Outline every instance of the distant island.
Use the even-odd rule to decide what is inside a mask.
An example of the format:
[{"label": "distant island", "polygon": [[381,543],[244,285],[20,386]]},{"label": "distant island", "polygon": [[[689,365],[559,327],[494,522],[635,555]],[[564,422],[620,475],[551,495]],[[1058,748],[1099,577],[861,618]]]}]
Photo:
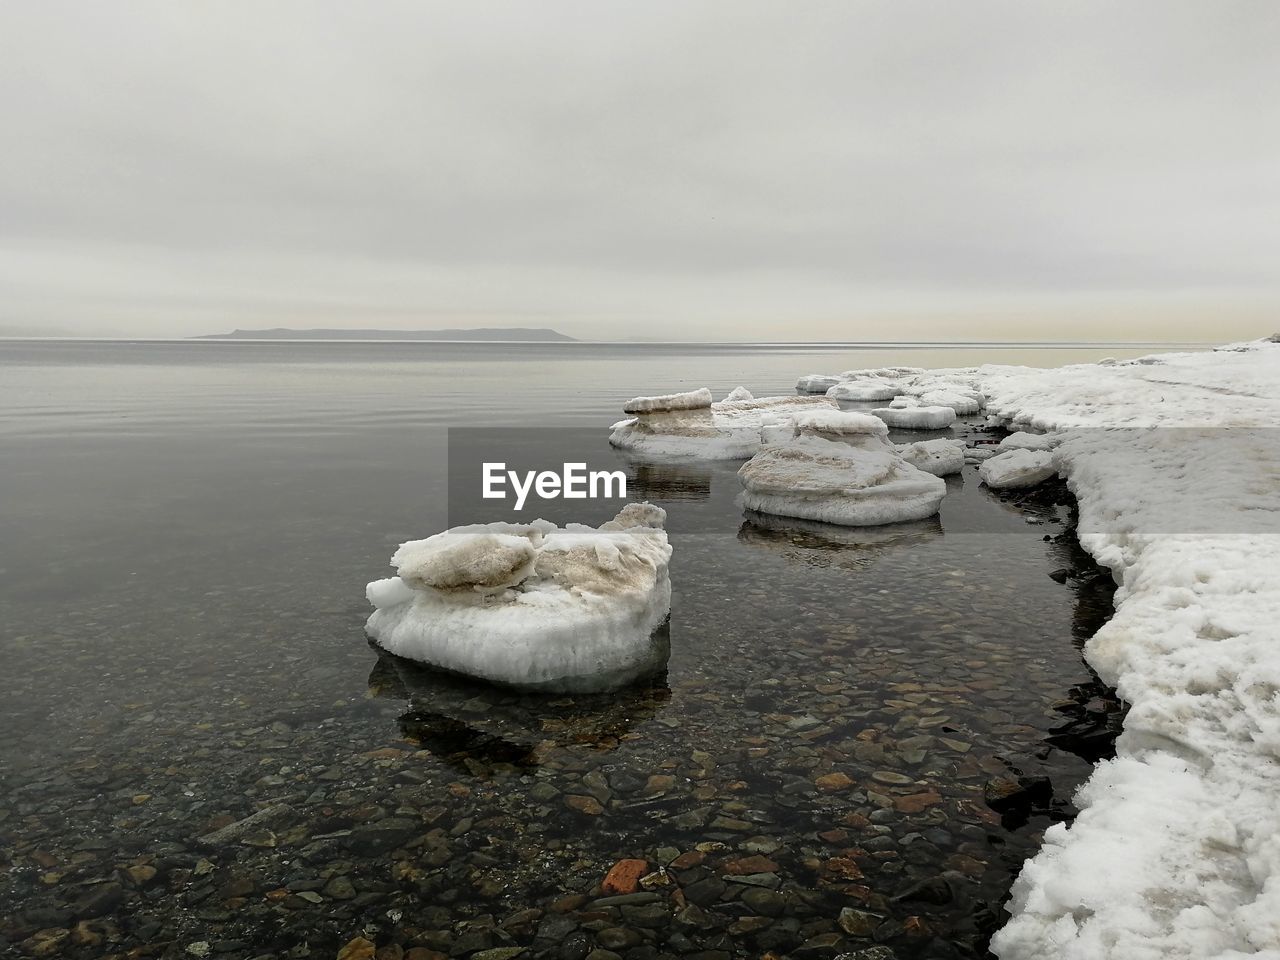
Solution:
[{"label": "distant island", "polygon": [[494,328],[415,330],[357,329],[306,329],[272,328],[256,330],[235,330],[230,333],[202,335],[188,339],[339,340],[488,341],[532,341],[571,342],[575,339],[548,328]]}]

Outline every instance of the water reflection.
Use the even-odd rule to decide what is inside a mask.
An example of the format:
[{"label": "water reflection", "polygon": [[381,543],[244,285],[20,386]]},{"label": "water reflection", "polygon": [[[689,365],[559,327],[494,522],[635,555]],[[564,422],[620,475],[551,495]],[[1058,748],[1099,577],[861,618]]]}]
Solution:
[{"label": "water reflection", "polygon": [[711,498],[713,489],[737,493],[739,486],[737,472],[743,461],[658,461],[644,458],[630,451],[619,451],[615,453],[626,466],[628,474],[628,491],[637,499],[676,501],[705,501]]},{"label": "water reflection", "polygon": [[451,674],[391,654],[371,644],[378,656],[367,681],[372,696],[407,701],[409,708],[397,719],[402,733],[445,762],[474,775],[483,775],[487,768],[499,764],[535,768],[546,751],[555,746],[583,745],[610,751],[633,726],[653,718],[671,698],[664,665],[670,646],[668,621],[654,635],[655,644],[665,650],[661,670],[617,691],[593,694],[551,695],[518,691]]},{"label": "water reflection", "polygon": [[738,540],[744,543],[773,550],[793,561],[814,566],[851,569],[870,564],[878,556],[889,551],[923,544],[943,536],[943,527],[937,516],[918,521],[870,527],[849,527],[744,510],[744,521],[738,531]]}]

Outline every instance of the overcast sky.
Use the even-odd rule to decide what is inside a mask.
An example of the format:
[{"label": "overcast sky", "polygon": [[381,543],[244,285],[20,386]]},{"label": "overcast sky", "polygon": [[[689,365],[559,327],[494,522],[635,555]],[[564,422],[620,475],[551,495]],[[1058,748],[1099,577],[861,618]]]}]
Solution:
[{"label": "overcast sky", "polygon": [[552,326],[574,336],[697,339],[1232,339],[1280,329],[1280,2],[1251,2],[804,2],[380,2],[38,3],[0,4],[0,331],[165,336],[270,326],[425,327],[496,325]]}]

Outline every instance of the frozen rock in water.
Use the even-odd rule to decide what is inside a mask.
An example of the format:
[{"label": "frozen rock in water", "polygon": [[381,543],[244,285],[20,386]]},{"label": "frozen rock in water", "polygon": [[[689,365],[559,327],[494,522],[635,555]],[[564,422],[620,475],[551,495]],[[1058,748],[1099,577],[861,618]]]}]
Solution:
[{"label": "frozen rock in water", "polygon": [[812,374],[798,378],[796,389],[799,393],[819,394],[825,394],[827,390],[841,382],[841,377],[817,374]]},{"label": "frozen rock in water", "polygon": [[843,424],[831,415],[800,429],[810,431],[784,443],[768,445],[738,471],[744,488],[742,503],[751,511],[850,526],[876,525],[923,519],[936,513],[946,490],[945,482],[912,466],[876,431],[864,423],[872,418],[856,414],[839,414],[852,419]]},{"label": "frozen rock in water", "polygon": [[909,463],[921,470],[940,477],[959,473],[963,468],[966,458],[966,449],[963,441],[941,438],[897,446],[898,453]]},{"label": "frozen rock in water", "polygon": [[748,459],[761,448],[763,431],[771,424],[776,431],[793,432],[791,424],[795,414],[815,409],[836,409],[835,403],[822,396],[790,396],[757,398],[735,398],[731,397],[699,408],[677,408],[647,412],[613,425],[609,438],[611,445],[630,452],[636,459],[658,461],[689,459],[714,460]]},{"label": "frozen rock in water", "polygon": [[1026,487],[1038,484],[1056,473],[1052,453],[1045,451],[1016,449],[1001,453],[982,462],[978,470],[982,481],[994,489],[1009,489]]},{"label": "frozen rock in water", "polygon": [[724,399],[730,401],[751,400],[755,399],[753,394],[743,386],[737,386]]},{"label": "frozen rock in water", "polygon": [[712,407],[713,399],[710,390],[704,387],[694,391],[664,395],[634,398],[624,405],[624,412],[633,414],[706,409]]},{"label": "frozen rock in water", "polygon": [[1059,434],[1035,434],[1024,432],[1015,432],[1001,439],[999,445],[1002,450],[1010,450],[1019,449],[1039,451],[1050,450],[1057,446],[1064,438]]},{"label": "frozen rock in water", "polygon": [[919,398],[905,395],[894,396],[890,403],[889,407],[893,409],[899,409],[922,406],[923,405]]},{"label": "frozen rock in water", "polygon": [[797,415],[794,419],[795,433],[799,435],[810,435],[832,440],[843,440],[851,438],[883,438],[887,436],[888,426],[878,418],[866,414],[828,409],[815,409]]},{"label": "frozen rock in water", "polygon": [[950,406],[922,406],[899,408],[877,408],[871,411],[873,415],[883,420],[888,426],[903,429],[916,429],[925,430],[944,429],[949,427],[956,421],[956,413]]},{"label": "frozen rock in water", "polygon": [[950,407],[959,417],[978,413],[982,408],[982,403],[977,399],[971,396],[958,393],[942,391],[933,391],[919,395],[920,404],[926,406],[943,406]]},{"label": "frozen rock in water", "polygon": [[446,670],[493,682],[546,691],[598,690],[625,683],[661,668],[666,653],[653,638],[669,612],[671,591],[667,568],[671,551],[664,528],[665,511],[647,503],[626,505],[616,518],[597,529],[572,523],[563,529],[543,520],[524,525],[500,523],[470,525],[401,545],[391,560],[399,576],[368,584],[366,594],[375,610],[366,623],[367,634],[388,652]]},{"label": "frozen rock in water", "polygon": [[965,455],[966,462],[981,462],[994,457],[1004,452],[994,445],[984,445],[966,448]]},{"label": "frozen rock in water", "polygon": [[890,400],[900,392],[901,386],[895,382],[870,378],[865,380],[838,383],[826,390],[826,397],[839,401],[875,401]]}]

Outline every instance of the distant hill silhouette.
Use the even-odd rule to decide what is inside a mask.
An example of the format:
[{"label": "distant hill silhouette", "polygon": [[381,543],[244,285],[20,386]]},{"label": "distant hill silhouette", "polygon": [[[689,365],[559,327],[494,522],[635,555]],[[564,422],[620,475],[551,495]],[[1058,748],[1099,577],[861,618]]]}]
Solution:
[{"label": "distant hill silhouette", "polygon": [[575,339],[548,328],[489,328],[422,330],[336,329],[306,329],[272,328],[257,330],[235,330],[230,333],[203,335],[190,339],[267,339],[354,340],[496,341],[571,341]]}]

